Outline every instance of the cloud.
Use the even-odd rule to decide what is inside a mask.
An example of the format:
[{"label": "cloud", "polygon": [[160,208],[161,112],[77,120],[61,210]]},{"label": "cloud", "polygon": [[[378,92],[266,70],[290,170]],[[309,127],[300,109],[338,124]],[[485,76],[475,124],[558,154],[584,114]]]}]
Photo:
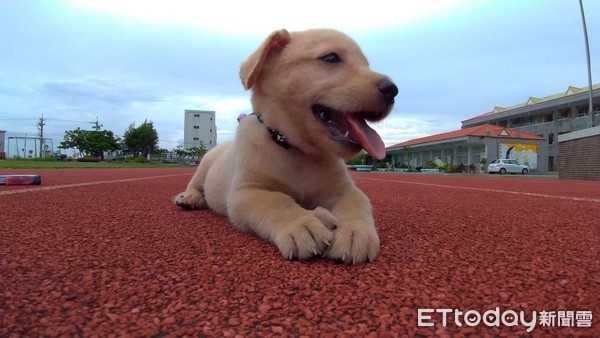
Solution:
[{"label": "cloud", "polygon": [[411,139],[423,137],[438,133],[454,130],[460,128],[455,121],[441,121],[433,119],[426,119],[423,115],[417,116],[411,116],[394,113],[382,121],[375,123],[370,123],[372,127],[376,130],[383,140],[386,147],[400,143]]},{"label": "cloud", "polygon": [[347,31],[365,31],[392,27],[416,21],[425,17],[431,18],[439,13],[446,13],[455,8],[466,5],[467,1],[461,0],[433,0],[425,1],[403,0],[381,0],[375,5],[365,5],[363,1],[349,0],[344,1],[336,0],[326,1],[316,0],[289,1],[284,3],[274,0],[237,1],[233,3],[229,1],[208,1],[182,0],[160,1],[130,0],[125,2],[118,0],[73,0],[70,2],[89,10],[127,18],[141,22],[169,25],[176,25],[200,28],[207,31],[231,35],[264,35],[271,31],[282,28],[297,30],[319,27],[335,28]]},{"label": "cloud", "polygon": [[77,107],[82,104],[88,106],[107,105],[121,109],[129,107],[136,102],[153,103],[163,100],[161,97],[153,93],[149,92],[147,88],[141,88],[125,84],[124,81],[114,80],[110,81],[101,79],[92,78],[83,80],[70,80],[54,82],[46,82],[40,85],[38,89],[39,94],[47,97],[51,97],[64,104],[71,106]]},{"label": "cloud", "polygon": [[[529,96],[545,96],[564,91],[570,85],[585,86],[587,79],[579,6],[574,2],[536,0],[476,1],[380,1],[376,4],[354,1],[321,1],[313,0],[280,2],[261,0],[238,2],[106,0],[0,1],[0,31],[10,33],[0,35],[0,128],[33,136],[38,132],[34,122],[43,114],[48,119],[45,134],[61,139],[65,130],[91,127],[88,121],[98,118],[105,128],[120,135],[132,121],[153,120],[165,148],[172,149],[183,139],[184,109],[216,110],[219,143],[233,138],[237,126],[236,115],[251,112],[250,93],[243,90],[238,75],[240,64],[263,40],[270,31],[284,27],[292,30],[323,27],[339,28],[353,36],[362,48],[374,70],[391,76],[400,90],[393,113],[383,122],[373,125],[388,145],[417,137],[459,129],[460,121],[490,111],[495,106],[508,106],[526,101]],[[600,2],[585,1],[592,60],[592,73],[598,73],[600,45],[596,43],[600,26],[593,14],[600,12]]]}]

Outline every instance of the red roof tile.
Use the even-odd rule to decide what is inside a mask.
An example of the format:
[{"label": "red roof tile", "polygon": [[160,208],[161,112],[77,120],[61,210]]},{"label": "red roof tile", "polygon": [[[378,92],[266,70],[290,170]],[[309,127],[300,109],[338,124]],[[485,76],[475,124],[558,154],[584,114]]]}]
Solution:
[{"label": "red roof tile", "polygon": [[536,140],[543,140],[544,138],[538,135],[526,133],[516,130],[490,124],[476,126],[429,136],[410,140],[394,145],[387,147],[386,150],[396,149],[401,147],[417,145],[432,142],[447,140],[461,137],[472,136],[478,136],[500,138],[514,138]]},{"label": "red roof tile", "polygon": [[494,111],[490,111],[492,112],[489,112],[479,115],[469,118],[463,121],[461,122],[463,122],[476,119],[479,118],[490,115],[494,113]]}]

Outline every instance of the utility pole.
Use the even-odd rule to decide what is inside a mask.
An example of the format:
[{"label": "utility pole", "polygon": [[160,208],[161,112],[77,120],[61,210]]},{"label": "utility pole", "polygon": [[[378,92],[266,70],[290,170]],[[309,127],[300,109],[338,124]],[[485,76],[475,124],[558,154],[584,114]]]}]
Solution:
[{"label": "utility pole", "polygon": [[99,124],[98,117],[98,115],[95,122],[90,122],[93,126],[93,128],[97,131],[101,130],[99,129],[104,125]]},{"label": "utility pole", "polygon": [[40,156],[41,158],[45,158],[44,139],[44,129],[45,121],[42,113],[41,117],[37,125],[38,129],[39,129],[40,143]]},{"label": "utility pole", "polygon": [[585,17],[583,5],[582,0],[579,0],[580,9],[581,13],[583,28],[586,51],[588,77],[589,99],[589,110],[588,108],[589,118],[588,127],[595,127],[595,120],[593,108],[592,84],[591,67],[590,54],[588,37]]}]

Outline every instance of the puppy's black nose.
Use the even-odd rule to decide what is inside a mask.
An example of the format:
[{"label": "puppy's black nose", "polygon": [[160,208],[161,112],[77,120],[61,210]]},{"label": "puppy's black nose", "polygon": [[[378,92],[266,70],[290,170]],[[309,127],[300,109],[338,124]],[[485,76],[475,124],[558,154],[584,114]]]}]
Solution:
[{"label": "puppy's black nose", "polygon": [[398,94],[398,89],[396,85],[391,81],[386,79],[387,80],[383,80],[377,84],[377,87],[383,96],[386,103],[389,104],[393,104],[395,96]]}]

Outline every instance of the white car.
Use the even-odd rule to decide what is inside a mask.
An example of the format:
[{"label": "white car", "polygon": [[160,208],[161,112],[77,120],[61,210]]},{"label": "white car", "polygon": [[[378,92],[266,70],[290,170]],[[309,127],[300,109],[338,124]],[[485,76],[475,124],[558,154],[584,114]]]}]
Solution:
[{"label": "white car", "polygon": [[493,161],[488,165],[488,173],[492,174],[497,173],[501,174],[512,173],[528,174],[530,168],[525,164],[523,164],[516,160],[512,159],[497,159]]}]

